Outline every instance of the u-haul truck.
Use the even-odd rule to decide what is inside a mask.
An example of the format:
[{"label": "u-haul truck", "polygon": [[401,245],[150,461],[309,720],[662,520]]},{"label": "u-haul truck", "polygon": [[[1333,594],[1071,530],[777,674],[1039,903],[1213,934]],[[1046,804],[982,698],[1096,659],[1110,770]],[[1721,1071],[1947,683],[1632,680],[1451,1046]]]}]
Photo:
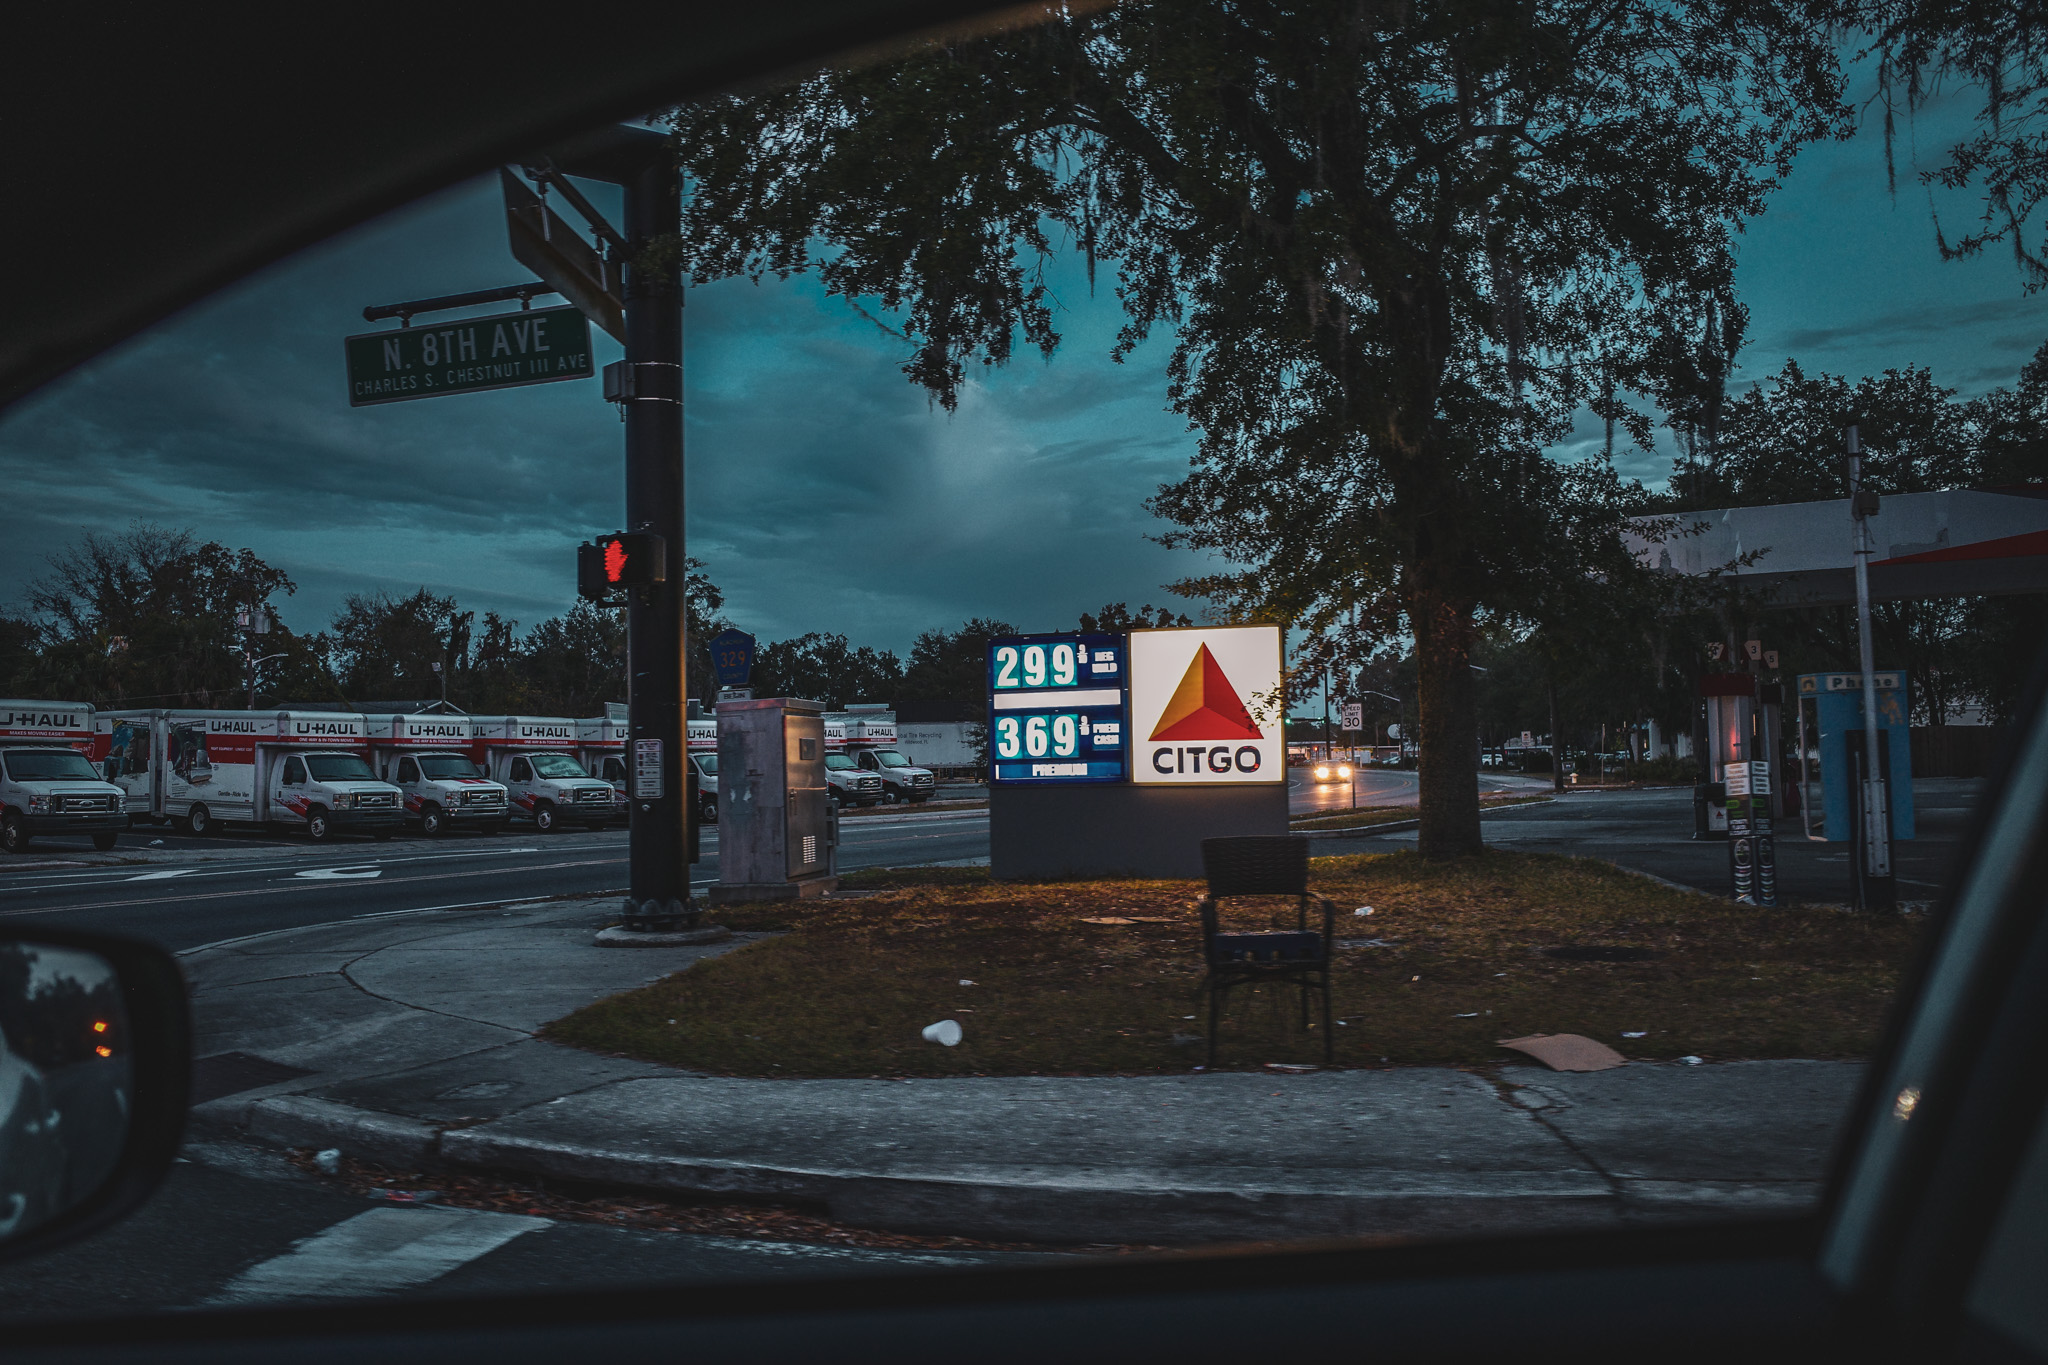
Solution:
[{"label": "u-haul truck", "polygon": [[185,710],[166,709],[105,712],[97,721],[108,777],[124,791],[127,809],[204,836],[228,822],[303,827],[314,842],[324,842],[341,832],[361,831],[386,840],[403,827],[406,818],[398,789],[378,779],[369,764],[365,717],[352,713]]},{"label": "u-haul truck", "polygon": [[850,804],[865,806],[879,803],[884,798],[880,775],[862,769],[848,749],[848,727],[842,713],[832,713],[823,719],[825,747],[825,776],[829,799],[841,807]]},{"label": "u-haul truck", "polygon": [[609,706],[604,716],[575,721],[577,738],[576,756],[589,774],[607,783],[613,790],[613,818],[622,824],[628,820],[630,810],[627,793],[626,742],[630,727],[624,706]]},{"label": "u-haul truck", "polygon": [[[577,721],[578,743],[577,756],[588,772],[609,784],[614,790],[616,819],[623,824],[630,819],[627,739],[631,729],[624,705],[609,704],[606,715]],[[697,787],[697,816],[700,823],[717,823],[717,735],[715,718],[693,716],[687,719],[686,760],[694,770]]]},{"label": "u-haul truck", "polygon": [[573,755],[577,747],[577,723],[567,718],[500,716],[474,716],[471,756],[484,766],[487,776],[507,787],[512,817],[530,819],[541,833],[553,832],[566,823],[598,828],[614,819],[614,793],[610,783],[590,776]]},{"label": "u-haul truck", "polygon": [[935,774],[928,769],[914,765],[898,749],[896,714],[883,706],[861,706],[832,716],[843,724],[844,750],[862,771],[878,777],[883,801],[919,804],[929,799],[935,791]]},{"label": "u-haul truck", "polygon": [[507,788],[483,777],[470,753],[473,742],[473,725],[466,715],[399,713],[367,715],[372,766],[381,778],[399,788],[408,822],[431,838],[441,836],[453,828],[477,828],[489,833],[502,833],[510,817]]},{"label": "u-haul truck", "polygon": [[95,737],[93,708],[85,704],[23,700],[0,700],[0,850],[11,853],[24,851],[33,837],[40,834],[87,834],[99,851],[111,850],[129,822],[119,788],[106,781],[91,759]]},{"label": "u-haul truck", "polygon": [[719,782],[719,752],[716,716],[692,716],[686,718],[686,757],[695,774],[698,787],[698,819],[701,824],[716,824],[718,820]]}]

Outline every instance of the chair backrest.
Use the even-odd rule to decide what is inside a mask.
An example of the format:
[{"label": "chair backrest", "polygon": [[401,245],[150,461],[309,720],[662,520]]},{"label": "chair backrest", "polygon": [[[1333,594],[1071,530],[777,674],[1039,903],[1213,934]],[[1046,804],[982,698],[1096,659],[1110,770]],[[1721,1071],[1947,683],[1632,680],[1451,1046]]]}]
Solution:
[{"label": "chair backrest", "polygon": [[1251,895],[1279,895],[1306,896],[1308,885],[1309,839],[1299,836],[1244,836],[1204,839],[1201,846],[1209,893],[1212,898]]}]

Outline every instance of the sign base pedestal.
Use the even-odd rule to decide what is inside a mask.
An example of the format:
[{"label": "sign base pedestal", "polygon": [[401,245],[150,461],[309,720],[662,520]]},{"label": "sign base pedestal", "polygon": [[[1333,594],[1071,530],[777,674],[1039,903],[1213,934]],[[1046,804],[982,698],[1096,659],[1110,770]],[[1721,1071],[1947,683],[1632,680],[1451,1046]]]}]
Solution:
[{"label": "sign base pedestal", "polygon": [[1281,836],[1289,833],[1287,786],[1275,785],[1155,786],[1128,784],[1052,787],[992,786],[990,793],[991,874],[994,878],[1091,877],[1202,878],[1201,842],[1205,838],[1235,836]]}]

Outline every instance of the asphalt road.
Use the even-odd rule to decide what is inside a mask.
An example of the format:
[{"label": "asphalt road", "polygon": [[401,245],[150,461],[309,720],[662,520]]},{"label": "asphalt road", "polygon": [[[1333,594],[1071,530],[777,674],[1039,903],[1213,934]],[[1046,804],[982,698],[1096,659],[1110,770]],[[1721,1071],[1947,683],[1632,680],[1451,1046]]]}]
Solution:
[{"label": "asphalt road", "polygon": [[[1727,842],[1693,839],[1690,789],[1679,789],[1569,792],[1557,801],[1505,808],[1487,814],[1481,825],[1489,846],[1608,859],[1623,866],[1725,895],[1731,880]],[[1932,901],[1948,881],[1959,846],[1973,819],[1982,783],[1965,779],[1921,779],[1915,782],[1916,838],[1893,845],[1901,901]],[[1781,822],[1774,843],[1781,902],[1845,903],[1849,898],[1848,845],[1807,840],[1796,818]],[[1415,844],[1414,832],[1371,837],[1317,840],[1316,854],[1379,852]]]},{"label": "asphalt road", "polygon": [[1042,1259],[1043,1253],[892,1250],[608,1227],[590,1222],[523,1217],[459,1209],[379,1207],[335,1184],[301,1173],[275,1151],[237,1144],[196,1142],[147,1204],[129,1219],[84,1242],[0,1268],[0,1319],[106,1318],[132,1314],[346,1297],[466,1297],[855,1274],[900,1274]]},{"label": "asphalt road", "polygon": [[[302,837],[236,830],[202,839],[145,825],[126,835],[113,855],[95,854],[85,839],[40,838],[26,856],[0,862],[0,922],[22,928],[38,923],[129,934],[177,951],[254,933],[374,915],[581,895],[624,894],[627,882],[627,834],[622,830],[541,835],[515,828],[502,837],[459,832],[440,840],[401,838],[381,843],[361,837],[314,847]],[[987,857],[987,811],[877,812],[842,821],[841,869],[968,860]],[[692,882],[701,887],[718,879],[716,828],[707,830]]]},{"label": "asphalt road", "polygon": [[[1355,767],[1351,781],[1316,782],[1310,769],[1296,768],[1289,769],[1289,812],[1291,817],[1375,806],[1416,805],[1419,800],[1419,777],[1413,770]],[[1549,777],[1531,777],[1519,774],[1481,772],[1478,785],[1483,795],[1506,793],[1541,793],[1550,791]]]}]

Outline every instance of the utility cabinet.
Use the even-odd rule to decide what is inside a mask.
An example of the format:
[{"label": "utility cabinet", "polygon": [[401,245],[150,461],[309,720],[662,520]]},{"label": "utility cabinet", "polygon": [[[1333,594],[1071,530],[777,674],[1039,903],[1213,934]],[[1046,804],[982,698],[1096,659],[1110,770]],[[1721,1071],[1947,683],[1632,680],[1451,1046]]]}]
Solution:
[{"label": "utility cabinet", "polygon": [[712,903],[818,896],[836,887],[837,822],[825,778],[825,736],[822,704],[797,697],[725,700],[717,703],[720,880],[709,889]]}]

